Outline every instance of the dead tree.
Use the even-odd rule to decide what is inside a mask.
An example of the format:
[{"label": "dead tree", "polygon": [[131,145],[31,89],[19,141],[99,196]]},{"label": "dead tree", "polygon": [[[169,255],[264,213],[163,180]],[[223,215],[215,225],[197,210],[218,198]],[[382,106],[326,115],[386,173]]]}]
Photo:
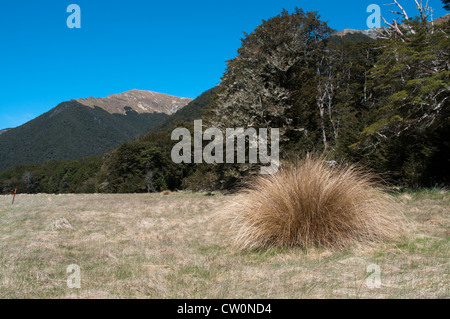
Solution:
[{"label": "dead tree", "polygon": [[[386,30],[388,38],[394,33],[398,34],[402,41],[410,41],[404,30],[401,29],[399,23],[396,21],[401,18],[405,21],[409,21],[410,19],[407,13],[401,4],[396,0],[392,0],[395,2],[385,5],[388,6],[395,5],[398,7],[399,11],[388,10],[390,12],[395,14],[399,16],[390,23],[382,16],[381,17],[386,25],[390,27]],[[427,0],[425,5],[423,4],[423,0],[417,1],[419,0],[414,0],[416,4],[418,10],[420,14],[420,20],[423,22],[427,21],[429,17],[432,20],[433,9],[428,5],[428,0]],[[406,31],[413,34],[416,33],[414,29],[410,28]],[[385,39],[386,37],[381,36]]]}]

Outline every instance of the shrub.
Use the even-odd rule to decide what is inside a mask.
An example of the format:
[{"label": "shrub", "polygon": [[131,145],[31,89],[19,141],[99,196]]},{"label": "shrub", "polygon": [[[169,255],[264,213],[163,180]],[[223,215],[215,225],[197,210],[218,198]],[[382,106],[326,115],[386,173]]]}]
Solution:
[{"label": "shrub", "polygon": [[352,166],[348,167],[331,166],[325,160],[309,157],[295,164],[288,164],[273,175],[262,175],[255,177],[243,195],[225,210],[226,217],[231,220],[231,228],[235,233],[235,243],[244,248],[257,248],[275,246],[297,246],[306,247],[312,245],[343,248],[353,243],[376,241],[397,237],[402,231],[400,214],[393,215],[396,206],[377,185],[372,176]]}]

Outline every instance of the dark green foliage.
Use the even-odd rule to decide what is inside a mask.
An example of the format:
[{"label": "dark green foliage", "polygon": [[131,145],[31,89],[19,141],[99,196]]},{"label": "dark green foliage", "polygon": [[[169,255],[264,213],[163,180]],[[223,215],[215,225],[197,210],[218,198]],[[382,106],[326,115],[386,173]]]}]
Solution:
[{"label": "dark green foliage", "polygon": [[371,82],[374,91],[373,106],[371,110],[371,123],[361,132],[360,141],[352,147],[359,153],[360,161],[391,178],[396,182],[411,186],[433,186],[437,184],[449,182],[449,151],[448,135],[450,123],[449,107],[450,103],[450,82],[449,61],[450,41],[448,36],[449,22],[439,27],[433,27],[428,23],[420,21],[411,21],[407,23],[416,33],[408,33],[406,42],[403,38],[393,38],[382,42],[383,50],[370,74]]},{"label": "dark green foliage", "polygon": [[333,43],[338,45],[347,42],[375,42],[376,40],[364,34],[360,33],[350,33],[343,36],[334,35],[330,36],[328,40]]},{"label": "dark green foliage", "polygon": [[0,173],[0,194],[11,194],[16,187],[19,193],[92,193],[96,191],[96,175],[101,166],[102,160],[98,157],[83,158],[85,159],[66,161],[51,161],[41,164],[24,164],[12,167]]},{"label": "dark green foliage", "polygon": [[[334,31],[323,22],[317,12],[305,12],[297,7],[293,13],[286,11],[262,23],[251,34],[245,34],[237,57],[229,61],[218,90],[215,105],[206,120],[208,126],[217,127],[223,131],[227,128],[280,128],[281,148],[289,144],[298,144],[308,130],[307,141],[302,140],[302,146],[310,142],[310,138],[316,136],[317,118],[315,114],[316,76],[315,61],[319,58],[320,52],[324,52],[327,43],[326,39]],[[258,165],[242,165],[224,164],[211,168],[219,179],[218,188],[228,188],[234,186],[243,178],[255,174],[259,169]]]},{"label": "dark green foliage", "polygon": [[127,115],[111,114],[99,108],[90,108],[75,101],[71,101],[62,103],[50,111],[19,127],[8,131],[0,135],[0,171],[17,164],[40,163],[50,160],[59,160],[76,159],[93,155],[101,155],[105,152],[128,140],[134,139],[164,119],[169,116],[161,113],[141,114],[128,110]]},{"label": "dark green foliage", "polygon": [[160,132],[150,134],[134,141],[123,144],[111,153],[105,155],[103,164],[98,177],[99,186],[98,191],[102,192],[125,193],[162,191],[168,189],[173,190],[181,188],[182,179],[192,171],[192,166],[187,164],[175,164],[171,159],[171,150],[176,141],[171,141],[169,132]]},{"label": "dark green foliage", "polygon": [[[212,123],[220,127],[252,126],[257,127],[280,127],[283,132],[281,156],[286,159],[308,152],[326,152],[328,156],[339,160],[356,161],[379,173],[386,179],[394,183],[412,186],[432,186],[438,183],[449,184],[449,150],[448,135],[450,122],[449,111],[449,49],[448,24],[434,26],[425,21],[411,20],[405,23],[402,37],[393,31],[386,40],[374,42],[358,36],[341,41],[313,40],[302,32],[304,21],[313,28],[320,25],[316,17],[302,21],[303,12],[298,11],[291,15],[284,13],[266,22],[244,40],[238,57],[230,62],[218,92],[218,103]],[[217,186],[223,185],[227,188],[237,184],[254,171],[251,165],[224,165],[209,166],[198,176],[205,176],[211,171],[218,182]],[[299,23],[298,36],[306,45],[295,50],[295,45],[289,45],[290,21]],[[278,48],[275,55],[273,47],[281,38],[290,50]],[[202,180],[195,175],[189,179],[198,184]],[[294,61],[289,67],[281,68],[288,61]],[[292,49],[297,57],[292,59]],[[319,30],[327,30],[325,25]],[[273,38],[277,40],[264,42]],[[274,67],[274,71],[266,72]]]}]

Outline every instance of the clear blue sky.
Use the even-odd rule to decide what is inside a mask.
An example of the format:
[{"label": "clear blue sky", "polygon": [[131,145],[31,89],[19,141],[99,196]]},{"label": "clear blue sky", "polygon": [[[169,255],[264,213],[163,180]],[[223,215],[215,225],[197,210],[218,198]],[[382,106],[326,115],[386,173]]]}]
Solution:
[{"label": "clear blue sky", "polygon": [[[51,109],[62,101],[89,96],[101,97],[135,88],[194,98],[219,82],[226,66],[225,61],[233,58],[239,46],[243,31],[251,33],[262,21],[278,14],[285,8],[292,12],[297,5],[307,11],[318,11],[331,27],[338,30],[346,28],[367,29],[366,20],[369,15],[366,11],[367,6],[372,3],[382,5],[391,0],[357,0],[335,1],[305,0],[261,0],[193,1],[114,0],[48,0],[42,1],[2,0],[0,6],[0,129],[20,125]],[[73,2],[81,7],[81,29],[69,29],[65,23],[69,14],[65,10]],[[445,14],[440,0],[430,0],[430,5],[435,8],[435,17]],[[399,0],[409,12],[416,12],[413,0]],[[382,6],[382,14],[388,16],[387,7]]]}]

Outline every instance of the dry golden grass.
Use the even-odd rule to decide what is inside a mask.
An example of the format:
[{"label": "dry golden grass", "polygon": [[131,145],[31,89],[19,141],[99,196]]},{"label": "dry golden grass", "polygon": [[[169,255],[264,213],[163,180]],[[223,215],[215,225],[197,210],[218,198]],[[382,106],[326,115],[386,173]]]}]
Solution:
[{"label": "dry golden grass", "polygon": [[344,248],[351,244],[397,238],[402,235],[402,222],[399,208],[375,185],[371,176],[361,172],[353,167],[331,167],[322,159],[309,157],[296,164],[287,165],[274,175],[260,175],[254,179],[246,194],[242,196],[224,211],[224,216],[231,221],[231,231],[236,233],[235,242],[238,246],[249,248],[294,246],[309,247],[316,245],[325,247]]},{"label": "dry golden grass", "polygon": [[[240,196],[231,196],[177,193],[167,197],[159,194],[31,195],[17,195],[15,204],[11,205],[12,196],[0,196],[0,298],[421,298],[449,298],[450,204],[450,192],[437,190],[424,192],[400,194],[395,197],[413,230],[399,241],[380,242],[373,245],[354,245],[344,251],[317,247],[305,250],[294,247],[288,248],[254,249],[243,250],[232,247],[229,231],[217,225],[217,212]],[[65,268],[72,264],[80,265],[81,272],[81,289],[69,288],[66,282],[68,275]],[[369,264],[377,264],[381,269],[381,288],[371,289],[366,284]]]},{"label": "dry golden grass", "polygon": [[169,190],[165,190],[161,192],[161,194],[167,196],[167,195],[171,195],[173,193]]}]

